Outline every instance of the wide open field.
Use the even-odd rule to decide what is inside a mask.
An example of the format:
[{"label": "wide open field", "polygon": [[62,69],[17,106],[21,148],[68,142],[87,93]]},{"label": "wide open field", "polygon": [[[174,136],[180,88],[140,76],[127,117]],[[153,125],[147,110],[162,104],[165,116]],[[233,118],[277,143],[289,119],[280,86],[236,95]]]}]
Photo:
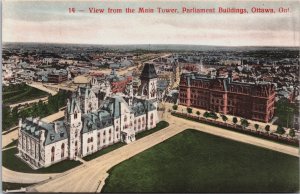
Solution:
[{"label": "wide open field", "polygon": [[107,179],[102,192],[297,192],[299,189],[299,159],[295,157],[277,152],[238,142],[211,135],[194,130],[189,129],[142,153],[116,166],[109,171],[110,176]]}]

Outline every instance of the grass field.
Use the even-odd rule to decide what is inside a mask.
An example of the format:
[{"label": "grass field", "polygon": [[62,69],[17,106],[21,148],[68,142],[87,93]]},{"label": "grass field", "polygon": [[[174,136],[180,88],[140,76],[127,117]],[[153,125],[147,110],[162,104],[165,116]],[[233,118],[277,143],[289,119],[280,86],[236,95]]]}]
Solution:
[{"label": "grass field", "polygon": [[2,189],[3,191],[10,190],[14,190],[21,189],[22,186],[24,188],[29,186],[33,184],[28,184],[14,183],[2,182]]},{"label": "grass field", "polygon": [[[114,144],[100,150],[90,155],[86,156],[83,158],[85,161],[89,161],[103,155],[121,147],[125,145],[126,145],[126,143],[120,142],[115,144]],[[139,133],[135,136],[137,140],[141,138],[151,134],[160,130],[170,125],[169,124],[169,123],[165,121],[159,121],[161,122],[157,123],[156,127],[151,129],[152,130],[147,130]]]},{"label": "grass field", "polygon": [[28,165],[15,155],[18,151],[16,147],[14,148],[8,149],[4,151],[2,151],[2,165],[8,169],[15,171],[29,173],[57,173],[64,172],[75,167],[79,166],[82,162],[72,160],[68,160],[60,162],[49,167],[40,169],[34,170],[30,167]]},{"label": "grass field", "polygon": [[127,144],[126,143],[120,142],[119,141],[118,143],[111,145],[96,152],[90,155],[84,157],[83,160],[88,161],[92,160],[98,157],[110,152],[123,146]]},{"label": "grass field", "polygon": [[107,179],[102,192],[211,192],[294,192],[298,192],[299,188],[299,158],[247,144],[246,144],[203,133],[195,130],[189,129],[171,138],[160,144],[155,146],[116,166],[109,171],[110,176]]},{"label": "grass field", "polygon": [[159,121],[161,122],[157,123],[156,127],[152,128],[152,129],[141,132],[137,134],[136,134],[135,138],[136,136],[136,140],[137,140],[141,138],[151,134],[160,130],[169,126],[169,123],[165,121]]},{"label": "grass field", "polygon": [[[31,100],[39,98],[48,96],[48,93],[47,93],[43,91],[29,86],[25,84],[22,84],[22,85],[18,87],[16,86],[10,90],[9,89],[9,88],[4,89],[2,96],[3,98],[3,103],[7,105],[25,101]],[[7,87],[9,87],[8,85]]]}]

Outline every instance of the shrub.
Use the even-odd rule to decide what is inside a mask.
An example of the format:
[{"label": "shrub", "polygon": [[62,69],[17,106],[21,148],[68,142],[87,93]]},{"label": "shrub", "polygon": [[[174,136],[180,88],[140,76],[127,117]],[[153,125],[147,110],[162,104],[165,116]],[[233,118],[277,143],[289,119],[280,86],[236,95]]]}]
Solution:
[{"label": "shrub", "polygon": [[187,111],[190,115],[192,112],[192,108],[188,107],[187,110]]},{"label": "shrub", "polygon": [[232,121],[235,125],[238,121],[239,120],[235,117],[233,117]]},{"label": "shrub", "polygon": [[178,105],[173,105],[173,108],[172,106],[173,110],[177,110],[178,109]]}]

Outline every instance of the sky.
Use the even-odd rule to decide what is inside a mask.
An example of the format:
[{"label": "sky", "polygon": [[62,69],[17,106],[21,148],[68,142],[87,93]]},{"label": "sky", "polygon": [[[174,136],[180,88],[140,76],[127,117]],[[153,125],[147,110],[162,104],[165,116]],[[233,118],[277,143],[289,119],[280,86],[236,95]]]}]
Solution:
[{"label": "sky", "polygon": [[[222,0],[213,2],[204,0],[194,1],[175,1],[171,0],[167,1],[149,0],[127,0],[71,1],[31,1],[3,0],[2,39],[5,42],[30,42],[53,43],[101,44],[181,44],[204,45],[237,46],[299,46],[300,38],[299,34],[300,6],[298,1],[226,1]],[[137,9],[141,7],[157,9],[158,7],[165,8],[176,8],[181,12],[182,7],[193,8],[247,8],[249,14],[184,14],[180,13],[176,14],[124,14],[92,14],[88,13],[88,8],[102,8],[106,9],[109,8],[124,8],[128,7]],[[251,13],[252,7],[263,8],[273,8],[277,12],[273,14]],[[73,7],[78,10],[87,10],[84,12],[78,12],[71,14],[67,11]],[[277,9],[281,7],[290,9],[288,13],[279,13]]]}]

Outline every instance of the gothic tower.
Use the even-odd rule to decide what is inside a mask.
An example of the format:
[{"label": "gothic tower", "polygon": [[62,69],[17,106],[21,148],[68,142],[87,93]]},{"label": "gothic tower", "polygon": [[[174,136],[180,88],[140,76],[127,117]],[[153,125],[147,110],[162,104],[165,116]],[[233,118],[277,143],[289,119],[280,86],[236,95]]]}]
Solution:
[{"label": "gothic tower", "polygon": [[153,63],[145,63],[140,78],[141,79],[140,94],[141,96],[148,100],[151,100],[155,105],[157,108],[157,75]]},{"label": "gothic tower", "polygon": [[66,124],[69,135],[69,157],[70,159],[74,159],[76,157],[81,155],[81,131],[82,127],[81,114],[80,104],[78,99],[74,96],[72,96],[71,101],[68,99],[65,115],[65,124]]}]

